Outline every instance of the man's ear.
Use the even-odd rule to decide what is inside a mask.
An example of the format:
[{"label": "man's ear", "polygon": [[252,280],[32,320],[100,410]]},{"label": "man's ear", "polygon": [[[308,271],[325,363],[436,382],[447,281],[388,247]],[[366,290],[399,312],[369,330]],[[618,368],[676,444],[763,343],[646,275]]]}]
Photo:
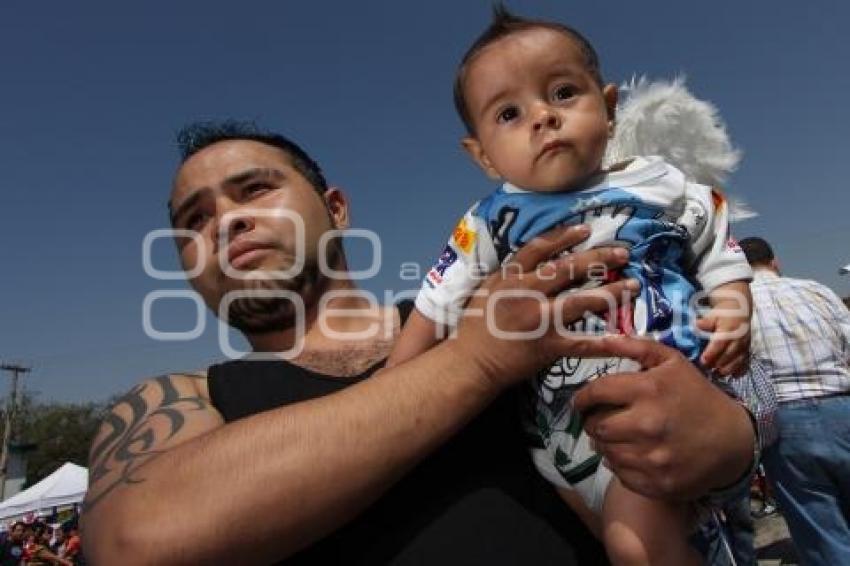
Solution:
[{"label": "man's ear", "polygon": [[493,166],[489,158],[484,151],[480,141],[476,138],[468,136],[461,139],[461,144],[466,151],[470,156],[491,179],[498,180],[502,177]]},{"label": "man's ear", "polygon": [[602,93],[605,100],[608,122],[608,131],[609,137],[613,137],[615,129],[616,119],[616,111],[618,99],[618,89],[616,85],[611,82],[603,87]]},{"label": "man's ear", "polygon": [[340,188],[331,186],[322,195],[324,200],[330,217],[335,229],[347,229],[349,226],[349,215],[348,210],[349,206],[347,198],[343,191]]}]

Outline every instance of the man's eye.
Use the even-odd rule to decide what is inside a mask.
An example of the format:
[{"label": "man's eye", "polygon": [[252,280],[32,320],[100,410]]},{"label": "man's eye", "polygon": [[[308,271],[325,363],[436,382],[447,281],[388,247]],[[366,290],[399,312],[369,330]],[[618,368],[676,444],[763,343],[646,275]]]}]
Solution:
[{"label": "man's eye", "polygon": [[517,107],[513,106],[510,106],[503,109],[499,112],[497,117],[497,121],[501,123],[509,122],[515,120],[519,115],[519,111]]},{"label": "man's eye", "polygon": [[185,224],[185,228],[189,230],[195,231],[199,231],[203,228],[208,218],[208,214],[201,212],[196,212],[189,215],[186,220]]},{"label": "man's eye", "polygon": [[554,93],[554,99],[562,101],[570,98],[574,96],[575,92],[574,88],[568,85],[562,85],[557,88]]},{"label": "man's eye", "polygon": [[251,183],[253,184],[246,185],[243,189],[243,195],[247,197],[262,193],[270,189],[269,185],[265,183]]}]

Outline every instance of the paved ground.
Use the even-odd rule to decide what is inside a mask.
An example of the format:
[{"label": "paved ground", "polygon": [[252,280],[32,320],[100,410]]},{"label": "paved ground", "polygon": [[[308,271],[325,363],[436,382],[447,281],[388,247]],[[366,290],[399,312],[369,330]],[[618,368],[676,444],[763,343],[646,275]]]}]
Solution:
[{"label": "paved ground", "polygon": [[796,554],[792,545],[785,522],[778,512],[769,516],[755,520],[755,544],[757,551],[758,566],[783,566],[798,565]]}]

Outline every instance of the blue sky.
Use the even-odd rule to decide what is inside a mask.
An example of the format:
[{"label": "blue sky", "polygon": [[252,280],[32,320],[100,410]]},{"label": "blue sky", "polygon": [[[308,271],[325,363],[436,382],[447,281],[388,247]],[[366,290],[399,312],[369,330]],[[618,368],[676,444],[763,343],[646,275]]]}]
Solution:
[{"label": "blue sky", "polygon": [[[383,235],[383,271],[363,286],[377,294],[416,286],[398,278],[398,266],[406,261],[428,264],[441,248],[458,214],[493,187],[464,156],[458,142],[462,131],[451,104],[451,81],[458,58],[489,20],[489,1],[463,0],[328,2],[324,1],[34,2],[7,0],[0,7],[0,358],[34,366],[25,385],[45,398],[72,401],[104,399],[143,378],[170,370],[198,368],[220,358],[213,318],[207,315],[204,335],[193,341],[164,343],[149,339],[142,329],[142,303],[149,291],[187,288],[182,281],[153,281],[142,269],[142,239],[150,230],[167,227],[165,204],[177,159],[173,132],[191,120],[230,117],[253,120],[294,137],[319,159],[331,181],[347,190],[353,202],[353,224]],[[843,296],[850,295],[850,279],[838,276],[837,267],[849,262],[850,199],[840,168],[848,162],[850,50],[844,25],[850,18],[848,2],[779,2],[764,0],[601,2],[514,0],[508,6],[521,14],[561,20],[585,32],[601,54],[605,78],[618,83],[636,73],[664,79],[684,72],[694,93],[717,104],[745,158],[728,186],[762,214],[735,227],[736,236],[761,235],[772,241],[788,275],[818,279]],[[194,306],[186,300],[157,303],[152,312],[156,329],[189,330],[195,323]],[[176,269],[175,253],[162,240],[153,247],[154,264],[161,269]],[[364,244],[356,242],[350,251],[356,268],[369,262]]]}]

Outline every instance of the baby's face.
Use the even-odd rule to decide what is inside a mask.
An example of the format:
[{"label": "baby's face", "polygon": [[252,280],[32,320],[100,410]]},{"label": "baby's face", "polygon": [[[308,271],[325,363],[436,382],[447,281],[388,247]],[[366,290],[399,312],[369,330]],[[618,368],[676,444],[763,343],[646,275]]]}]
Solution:
[{"label": "baby's face", "polygon": [[539,191],[557,191],[578,188],[599,170],[613,122],[617,88],[612,85],[601,88],[587,68],[583,54],[575,41],[563,33],[543,28],[536,28],[510,34],[483,49],[468,65],[463,86],[468,110],[476,130],[476,136],[464,139],[464,146],[490,177],[504,179],[521,188]]}]

